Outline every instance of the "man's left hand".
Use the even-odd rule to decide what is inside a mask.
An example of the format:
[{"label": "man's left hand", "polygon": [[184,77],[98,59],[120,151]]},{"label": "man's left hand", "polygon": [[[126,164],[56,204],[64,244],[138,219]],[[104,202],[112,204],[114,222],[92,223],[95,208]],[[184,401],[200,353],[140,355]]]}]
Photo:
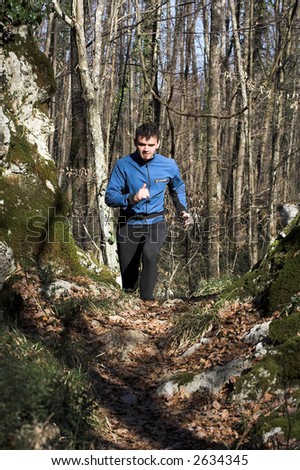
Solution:
[{"label": "man's left hand", "polygon": [[192,218],[191,214],[185,211],[183,211],[180,213],[180,217],[182,218],[184,225],[185,229],[186,228],[193,225],[194,223],[193,216]]}]

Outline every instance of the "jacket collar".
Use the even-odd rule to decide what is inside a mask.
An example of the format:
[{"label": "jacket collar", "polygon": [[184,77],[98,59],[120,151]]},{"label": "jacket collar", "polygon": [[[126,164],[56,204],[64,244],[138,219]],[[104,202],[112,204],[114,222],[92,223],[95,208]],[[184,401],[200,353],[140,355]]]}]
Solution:
[{"label": "jacket collar", "polygon": [[138,151],[137,150],[132,154],[131,155],[132,159],[141,166],[145,165],[147,163],[153,162],[157,154],[156,152],[150,160],[144,160],[140,155]]}]

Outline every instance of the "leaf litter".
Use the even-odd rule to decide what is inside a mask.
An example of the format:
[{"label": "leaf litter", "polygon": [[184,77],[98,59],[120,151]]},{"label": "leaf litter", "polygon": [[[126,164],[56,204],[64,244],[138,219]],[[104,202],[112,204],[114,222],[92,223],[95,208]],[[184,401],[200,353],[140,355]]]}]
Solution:
[{"label": "leaf litter", "polygon": [[[253,346],[244,342],[243,335],[262,320],[250,301],[229,303],[222,307],[212,324],[204,323],[198,338],[185,332],[180,338],[180,319],[196,308],[205,308],[208,315],[210,307],[201,299],[197,305],[194,301],[185,300],[180,302],[160,302],[154,306],[146,305],[136,297],[124,296],[119,292],[106,286],[100,286],[83,277],[69,280],[77,283],[81,288],[75,287],[61,298],[45,297],[42,292],[38,276],[33,272],[25,275],[20,274],[13,287],[15,294],[23,300],[16,323],[23,331],[35,332],[42,337],[48,347],[55,347],[63,339],[71,344],[80,343],[85,352],[85,367],[93,388],[98,408],[108,424],[111,448],[130,449],[228,449],[243,448],[247,441],[247,433],[260,416],[268,413],[279,405],[272,393],[267,392],[259,402],[244,404],[231,403],[230,393],[237,378],[233,378],[214,396],[201,392],[188,393],[183,387],[169,399],[157,395],[158,387],[176,374],[196,374],[207,369],[224,364],[237,357],[245,357],[253,353]],[[130,346],[125,355],[126,343],[131,331],[139,335],[140,339]],[[109,334],[115,334],[112,344],[104,344],[104,337]],[[187,357],[182,353],[198,341],[197,347]],[[80,352],[77,359],[80,363]]]}]

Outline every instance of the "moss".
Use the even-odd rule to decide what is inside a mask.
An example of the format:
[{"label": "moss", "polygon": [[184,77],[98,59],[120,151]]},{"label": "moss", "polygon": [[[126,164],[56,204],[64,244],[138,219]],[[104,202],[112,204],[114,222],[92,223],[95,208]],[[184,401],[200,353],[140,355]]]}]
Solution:
[{"label": "moss", "polygon": [[275,357],[266,356],[247,373],[238,379],[235,385],[233,398],[236,400],[257,401],[262,395],[272,387],[277,380],[280,369]]},{"label": "moss", "polygon": [[93,271],[89,271],[89,274],[91,278],[99,282],[107,285],[108,286],[112,286],[118,288],[119,288],[119,284],[116,282],[115,278],[110,269],[106,266],[102,266],[100,272],[98,273],[94,273]]},{"label": "moss", "polygon": [[286,307],[291,301],[292,296],[296,293],[300,291],[300,254],[296,255],[296,256],[286,259],[284,265],[276,278],[272,283],[269,290],[269,310],[272,311]]},{"label": "moss", "polygon": [[17,132],[11,135],[11,140],[9,150],[6,159],[8,163],[17,165],[26,165],[26,172],[30,172],[36,175],[44,182],[47,180],[51,182],[55,188],[57,186],[57,182],[55,166],[53,161],[43,159],[39,155],[36,145],[29,143],[22,127],[20,126],[16,126]]},{"label": "moss", "polygon": [[33,175],[23,175],[10,178],[2,179],[0,183],[0,192],[5,202],[0,215],[0,238],[7,241],[9,245],[13,248],[16,259],[25,257],[28,258],[37,254],[38,249],[38,245],[42,238],[46,236],[45,227],[48,215],[48,208],[54,205],[54,193],[45,187],[44,182],[40,181]]},{"label": "moss", "polygon": [[[30,259],[34,262],[42,262],[45,248],[49,241],[50,245],[46,251],[47,257],[55,260],[62,266],[67,266],[70,262],[70,269],[76,273],[82,273],[78,259],[75,254],[76,249],[72,240],[64,246],[60,246],[61,236],[59,222],[63,219],[64,229],[64,237],[68,230],[68,222],[67,217],[71,209],[64,196],[58,188],[54,162],[41,158],[36,147],[27,141],[22,127],[16,125],[16,133],[12,134],[10,147],[7,157],[8,164],[13,164],[21,168],[22,173],[13,173],[2,179],[0,183],[0,198],[6,201],[0,214],[0,237],[8,242],[14,251],[15,258],[23,264]],[[54,186],[55,193],[47,187],[47,180]],[[55,233],[52,221],[56,221]],[[53,256],[48,254],[54,249]]]},{"label": "moss", "polygon": [[75,276],[78,275],[82,275],[86,274],[86,270],[81,265],[78,257],[76,245],[70,231],[69,223],[67,218],[63,216],[54,214],[54,216],[50,214],[49,226],[46,240],[40,254],[40,263],[53,266],[56,271],[63,275],[71,274]]},{"label": "moss", "polygon": [[300,312],[296,313],[292,314],[287,317],[277,320],[272,321],[269,328],[269,337],[273,343],[282,343],[291,338],[300,334]]},{"label": "moss", "polygon": [[190,372],[186,372],[182,373],[179,373],[172,377],[171,380],[172,382],[176,383],[179,387],[187,384],[192,382],[194,380],[195,374]]},{"label": "moss", "polygon": [[94,255],[90,253],[88,253],[77,247],[77,253],[80,259],[81,264],[86,270],[86,274],[92,279],[96,282],[115,288],[120,289],[119,285],[116,281],[115,276],[109,267],[104,265],[99,265],[98,261]]},{"label": "moss", "polygon": [[277,348],[279,354],[275,357],[277,362],[280,366],[280,374],[283,382],[298,380],[300,379],[300,370],[299,366],[300,362],[300,337],[297,336],[284,342],[284,343]]},{"label": "moss", "polygon": [[[8,163],[17,165],[25,171],[21,173],[13,173],[2,179],[0,183],[0,198],[5,201],[0,216],[0,238],[7,241],[14,251],[15,259],[24,264],[31,260],[41,266],[52,264],[58,272],[71,275],[89,274],[87,270],[81,265],[75,243],[70,233],[68,217],[70,212],[70,206],[66,198],[58,188],[54,163],[45,160],[40,157],[35,146],[28,142],[20,127],[17,127],[17,134],[13,135],[8,157]],[[100,278],[111,285],[113,284],[112,277],[107,271],[102,272]],[[46,181],[50,181],[56,191],[54,194],[51,189],[47,188]]]},{"label": "moss", "polygon": [[270,390],[274,390],[274,383],[280,389],[285,390],[287,386],[297,383],[300,379],[300,371],[299,367],[300,359],[300,337],[296,337],[286,341],[273,351],[273,355],[267,355],[247,373],[238,379],[235,385],[233,396],[234,401],[256,401],[260,399],[264,393]]},{"label": "moss", "polygon": [[264,290],[266,285],[268,285],[271,280],[271,275],[266,264],[258,269],[255,268],[247,273],[243,276],[235,280],[224,290],[220,296],[220,299],[229,300],[233,300],[237,298],[244,299],[249,297],[256,298],[261,295]]},{"label": "moss", "polygon": [[285,437],[286,441],[293,439],[300,440],[300,412],[299,410],[294,413],[287,413],[283,408],[281,412],[277,411],[272,413],[268,416],[262,416],[260,417],[252,430],[251,434],[255,436],[255,440],[262,439],[265,434],[271,431],[275,428],[280,428],[281,432]]},{"label": "moss", "polygon": [[260,308],[262,314],[268,315],[276,310],[281,310],[287,306],[291,301],[291,299],[300,289],[300,213],[290,225],[285,237],[279,236],[271,245],[266,256],[246,274],[234,282],[222,294],[222,298],[226,299],[253,297],[256,307]]},{"label": "moss", "polygon": [[37,157],[37,148],[33,145],[28,142],[24,134],[23,128],[20,126],[17,127],[17,132],[11,135],[11,139],[8,153],[6,159],[9,163],[18,164],[18,163],[27,164],[32,167],[34,163],[34,157]]}]

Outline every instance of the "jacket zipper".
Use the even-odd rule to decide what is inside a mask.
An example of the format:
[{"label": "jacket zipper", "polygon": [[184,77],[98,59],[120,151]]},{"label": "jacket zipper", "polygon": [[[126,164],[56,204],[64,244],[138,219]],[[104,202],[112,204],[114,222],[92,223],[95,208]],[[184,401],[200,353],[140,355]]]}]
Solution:
[{"label": "jacket zipper", "polygon": [[[149,165],[147,161],[146,166],[148,178],[148,184],[149,196],[150,194],[150,178]],[[148,199],[146,206],[146,213],[148,213],[148,203],[150,202]]]}]

